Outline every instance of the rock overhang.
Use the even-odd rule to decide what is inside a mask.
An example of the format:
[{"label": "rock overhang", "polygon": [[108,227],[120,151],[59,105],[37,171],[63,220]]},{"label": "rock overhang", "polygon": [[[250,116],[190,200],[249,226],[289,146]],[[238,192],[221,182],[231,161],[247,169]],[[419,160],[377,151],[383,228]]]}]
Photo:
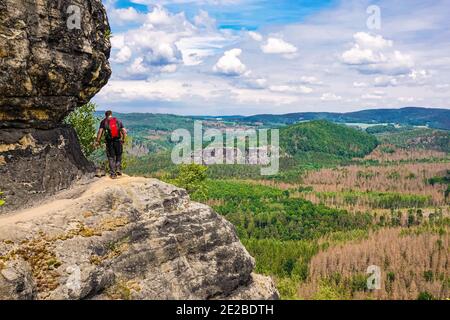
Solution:
[{"label": "rock overhang", "polygon": [[[47,129],[57,127],[72,110],[88,102],[107,82],[111,74],[111,69],[108,61],[111,48],[110,38],[111,32],[105,10],[100,0],[1,0],[0,9],[0,128],[42,128]],[[73,27],[70,22],[79,12],[79,26]]]}]

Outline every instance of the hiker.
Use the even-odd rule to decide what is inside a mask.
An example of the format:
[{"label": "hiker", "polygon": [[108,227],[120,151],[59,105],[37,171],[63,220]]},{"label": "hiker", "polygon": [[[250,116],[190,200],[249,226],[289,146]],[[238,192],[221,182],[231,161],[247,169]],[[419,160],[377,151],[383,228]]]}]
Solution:
[{"label": "hiker", "polygon": [[122,163],[123,144],[125,140],[126,135],[126,131],[121,121],[116,118],[112,116],[112,111],[105,111],[105,118],[101,121],[96,140],[95,145],[97,147],[99,146],[103,133],[105,132],[106,153],[108,158],[110,171],[110,177],[113,179],[117,178],[117,176],[122,176]]}]

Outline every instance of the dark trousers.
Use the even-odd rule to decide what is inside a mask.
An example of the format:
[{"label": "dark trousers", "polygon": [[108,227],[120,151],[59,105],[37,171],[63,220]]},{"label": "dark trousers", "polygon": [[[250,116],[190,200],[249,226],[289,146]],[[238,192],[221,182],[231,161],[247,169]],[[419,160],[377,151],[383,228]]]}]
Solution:
[{"label": "dark trousers", "polygon": [[106,141],[106,153],[108,158],[110,170],[110,174],[113,175],[117,173],[115,172],[121,172],[122,168],[122,158],[123,148],[122,143],[119,139],[116,139],[112,140]]}]

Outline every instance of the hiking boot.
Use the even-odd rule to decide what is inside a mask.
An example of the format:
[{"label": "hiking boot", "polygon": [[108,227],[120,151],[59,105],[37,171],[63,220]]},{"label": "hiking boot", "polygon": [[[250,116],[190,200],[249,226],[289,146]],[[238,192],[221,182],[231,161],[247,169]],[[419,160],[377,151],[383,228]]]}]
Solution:
[{"label": "hiking boot", "polygon": [[106,175],[105,171],[100,168],[96,168],[96,171],[95,176],[99,178],[100,178]]},{"label": "hiking boot", "polygon": [[115,174],[111,174],[110,177],[112,179],[117,179],[117,175]]},{"label": "hiking boot", "polygon": [[117,170],[116,175],[120,177],[121,176],[123,175],[122,172],[118,171]]}]

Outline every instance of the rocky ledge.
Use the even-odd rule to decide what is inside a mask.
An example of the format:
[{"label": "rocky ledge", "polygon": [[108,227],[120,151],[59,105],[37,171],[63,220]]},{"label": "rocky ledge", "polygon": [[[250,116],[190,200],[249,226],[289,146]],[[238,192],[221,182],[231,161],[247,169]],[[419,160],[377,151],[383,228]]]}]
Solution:
[{"label": "rocky ledge", "polygon": [[270,278],[254,274],[254,261],[239,241],[233,226],[207,206],[190,201],[186,191],[153,179],[124,177],[113,181],[105,178],[74,187],[57,195],[54,199],[37,207],[0,217],[0,299],[277,299],[278,294]]}]

